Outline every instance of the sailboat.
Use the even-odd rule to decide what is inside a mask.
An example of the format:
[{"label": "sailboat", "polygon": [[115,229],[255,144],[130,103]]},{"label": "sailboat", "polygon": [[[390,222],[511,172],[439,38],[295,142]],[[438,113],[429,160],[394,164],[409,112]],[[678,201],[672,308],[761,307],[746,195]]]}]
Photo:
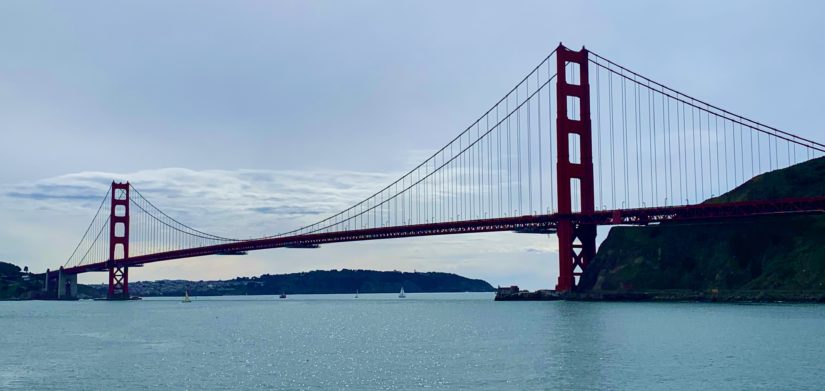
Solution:
[{"label": "sailboat", "polygon": [[406,297],[403,286],[402,287],[401,289],[398,297],[400,298],[404,298]]},{"label": "sailboat", "polygon": [[355,298],[357,299],[359,297],[358,293],[359,294],[358,290],[356,290]]},{"label": "sailboat", "polygon": [[185,295],[182,301],[182,303],[190,303],[191,301],[191,300],[188,293],[188,289],[186,290],[185,291]]}]

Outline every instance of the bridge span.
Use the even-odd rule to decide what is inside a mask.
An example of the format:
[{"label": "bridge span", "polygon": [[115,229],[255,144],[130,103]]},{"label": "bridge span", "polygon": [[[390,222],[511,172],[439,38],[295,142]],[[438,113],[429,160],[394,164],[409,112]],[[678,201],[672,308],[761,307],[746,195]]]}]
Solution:
[{"label": "bridge span", "polygon": [[695,220],[705,221],[782,214],[825,213],[825,197],[791,198],[742,202],[701,202],[731,190],[752,177],[824,155],[825,145],[732,113],[647,78],[586,49],[573,51],[560,44],[494,105],[438,151],[397,180],[353,206],[320,221],[281,234],[245,240],[210,234],[183,224],[154,205],[129,183],[113,182],[84,235],[63,266],[46,274],[46,288],[60,298],[76,296],[77,274],[100,271],[109,273],[109,299],[129,299],[129,268],[176,259],[287,247],[310,248],[333,243],[427,236],[508,231],[557,235],[559,242],[559,276],[554,289],[564,292],[575,290],[578,278],[596,255],[596,227],[600,225],[642,225]]}]

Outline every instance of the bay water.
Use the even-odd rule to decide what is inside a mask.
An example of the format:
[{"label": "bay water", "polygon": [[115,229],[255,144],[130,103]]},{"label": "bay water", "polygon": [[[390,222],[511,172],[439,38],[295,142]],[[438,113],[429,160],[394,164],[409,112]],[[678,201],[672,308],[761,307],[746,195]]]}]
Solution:
[{"label": "bay water", "polygon": [[193,297],[191,303],[181,303],[181,298],[151,298],[128,302],[77,301],[73,302],[26,301],[0,303],[0,390],[155,390],[159,389],[202,390],[279,389],[290,390],[399,390],[416,389],[519,390],[764,389],[825,390],[825,305],[775,304],[541,302],[494,302],[492,293],[408,294],[405,300],[391,294],[331,295],[294,295],[282,300],[275,296]]}]

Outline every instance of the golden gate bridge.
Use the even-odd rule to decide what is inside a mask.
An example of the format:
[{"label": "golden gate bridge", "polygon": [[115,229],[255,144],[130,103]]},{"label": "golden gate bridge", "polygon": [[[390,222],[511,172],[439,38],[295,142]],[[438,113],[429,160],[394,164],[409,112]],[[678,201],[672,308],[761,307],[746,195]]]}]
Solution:
[{"label": "golden gate bridge", "polygon": [[203,232],[175,219],[153,204],[131,184],[113,182],[83,236],[62,267],[46,272],[47,289],[59,298],[75,297],[78,273],[108,271],[108,298],[129,299],[129,268],[167,260],[221,254],[244,254],[249,251],[283,247],[312,248],[329,243],[501,231],[555,234],[559,241],[559,276],[554,289],[561,292],[576,290],[577,279],[596,255],[596,227],[600,225],[648,225],[667,221],[714,220],[773,214],[825,213],[825,197],[776,199],[745,202],[720,202],[713,199],[760,174],[823,156],[825,145],[738,115],[647,78],[584,48],[576,52],[560,44],[497,102],[448,143],[402,177],[345,210],[314,223],[280,234],[250,239],[240,239]]}]

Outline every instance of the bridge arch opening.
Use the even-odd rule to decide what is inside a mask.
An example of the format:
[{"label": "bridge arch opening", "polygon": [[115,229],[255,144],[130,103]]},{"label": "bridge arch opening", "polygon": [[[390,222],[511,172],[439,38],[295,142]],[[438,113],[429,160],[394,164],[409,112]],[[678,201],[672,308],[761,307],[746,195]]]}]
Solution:
[{"label": "bridge arch opening", "polygon": [[113,260],[117,260],[124,259],[125,257],[125,247],[122,243],[118,243],[114,245],[113,250]]},{"label": "bridge arch opening", "polygon": [[581,120],[581,99],[576,96],[567,96],[567,119],[577,121]]},{"label": "bridge arch opening", "polygon": [[126,228],[125,223],[121,222],[116,222],[114,228],[114,233],[115,237],[124,237],[125,235]]}]

